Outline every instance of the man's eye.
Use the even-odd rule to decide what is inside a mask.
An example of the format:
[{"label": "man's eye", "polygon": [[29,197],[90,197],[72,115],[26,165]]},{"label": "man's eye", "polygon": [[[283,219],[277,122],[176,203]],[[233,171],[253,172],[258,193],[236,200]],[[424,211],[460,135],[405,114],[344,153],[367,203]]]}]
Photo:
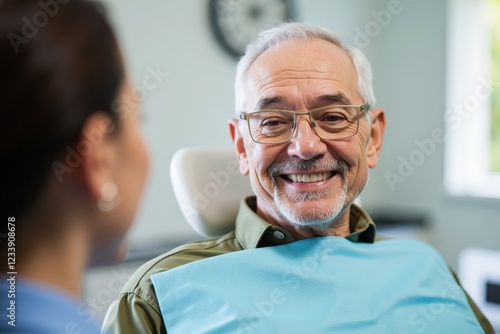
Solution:
[{"label": "man's eye", "polygon": [[262,127],[275,127],[285,125],[289,123],[288,121],[281,119],[267,119],[269,120],[264,120],[262,123]]},{"label": "man's eye", "polygon": [[345,121],[346,119],[345,115],[341,114],[326,114],[328,115],[324,115],[324,118],[323,116],[322,121],[329,122],[338,122]]}]

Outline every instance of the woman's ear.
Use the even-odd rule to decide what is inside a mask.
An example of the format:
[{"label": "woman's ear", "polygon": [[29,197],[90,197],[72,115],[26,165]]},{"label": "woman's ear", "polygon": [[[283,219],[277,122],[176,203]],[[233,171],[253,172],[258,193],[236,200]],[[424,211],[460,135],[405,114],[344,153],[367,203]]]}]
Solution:
[{"label": "woman's ear", "polygon": [[114,126],[110,118],[103,112],[99,112],[91,114],[83,125],[82,132],[76,148],[82,148],[78,152],[81,156],[80,174],[83,185],[93,200],[99,200],[101,196],[101,189],[103,185],[113,180],[113,167],[116,163],[117,155],[116,143],[110,133],[114,131]]},{"label": "woman's ear", "polygon": [[370,137],[367,146],[367,159],[369,168],[374,168],[378,162],[378,156],[380,155],[382,147],[384,133],[386,124],[385,113],[381,107],[376,109],[372,110],[372,123]]},{"label": "woman's ear", "polygon": [[247,154],[245,148],[243,137],[239,128],[239,122],[236,118],[231,118],[228,122],[230,134],[233,142],[237,159],[238,160],[240,173],[244,175],[248,175],[249,171]]}]

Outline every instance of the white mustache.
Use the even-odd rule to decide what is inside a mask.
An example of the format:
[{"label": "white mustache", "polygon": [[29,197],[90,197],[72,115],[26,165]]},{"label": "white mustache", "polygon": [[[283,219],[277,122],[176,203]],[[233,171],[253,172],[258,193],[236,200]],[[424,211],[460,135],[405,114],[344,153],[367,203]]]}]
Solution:
[{"label": "white mustache", "polygon": [[272,164],[268,167],[268,173],[273,181],[278,176],[286,172],[292,171],[296,172],[316,170],[323,170],[340,172],[344,178],[346,177],[348,170],[348,164],[344,161],[331,158],[319,158],[312,160],[304,160],[297,157],[292,157],[282,162],[276,162]]}]

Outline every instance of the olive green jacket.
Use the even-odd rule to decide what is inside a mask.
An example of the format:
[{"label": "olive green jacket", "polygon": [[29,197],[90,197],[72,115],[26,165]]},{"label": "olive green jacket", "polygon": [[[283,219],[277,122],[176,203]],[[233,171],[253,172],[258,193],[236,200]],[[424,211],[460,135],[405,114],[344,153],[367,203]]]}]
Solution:
[{"label": "olive green jacket", "polygon": [[[249,197],[242,201],[236,222],[235,230],[223,236],[217,238],[192,242],[181,246],[148,262],[139,268],[131,277],[125,285],[114,308],[110,312],[104,326],[104,331],[111,334],[115,333],[128,334],[167,333],[161,313],[159,305],[151,279],[152,275],[195,261],[235,251],[284,244],[295,241],[291,234],[283,228],[271,225],[256,214],[256,197]],[[355,242],[365,242],[372,243],[377,240],[375,224],[364,210],[352,204],[350,211],[350,228],[351,234],[345,238]],[[469,303],[486,334],[495,334],[491,325],[467,294]],[[454,277],[458,280],[452,270]]]}]

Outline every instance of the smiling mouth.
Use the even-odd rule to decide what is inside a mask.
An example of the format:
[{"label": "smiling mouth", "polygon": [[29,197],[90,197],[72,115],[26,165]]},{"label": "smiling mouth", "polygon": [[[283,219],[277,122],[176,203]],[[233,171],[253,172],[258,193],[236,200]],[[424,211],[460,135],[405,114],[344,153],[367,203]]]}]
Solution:
[{"label": "smiling mouth", "polygon": [[337,173],[331,172],[325,172],[327,173],[309,174],[285,174],[280,176],[294,183],[309,183],[320,182],[329,179]]}]

